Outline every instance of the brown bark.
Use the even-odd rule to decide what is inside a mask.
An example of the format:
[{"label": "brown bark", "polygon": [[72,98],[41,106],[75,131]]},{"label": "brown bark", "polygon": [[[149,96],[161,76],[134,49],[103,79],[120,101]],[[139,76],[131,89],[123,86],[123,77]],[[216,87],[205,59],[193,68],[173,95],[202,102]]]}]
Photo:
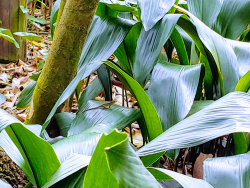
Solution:
[{"label": "brown bark", "polygon": [[[18,32],[22,32],[26,31],[26,20],[25,15],[21,10],[19,5],[23,5],[25,8],[28,1],[24,0],[0,0],[0,19],[3,23],[0,26],[1,27],[6,29],[10,29],[11,33]],[[19,43],[20,47],[19,49],[15,47],[15,45],[0,37],[0,63],[4,63],[15,62],[19,59],[25,61],[26,55],[26,44],[25,40],[19,37],[14,36],[17,42]]]},{"label": "brown bark", "polygon": [[55,37],[53,42],[46,62],[42,72],[38,80],[37,85],[34,92],[32,106],[31,104],[30,111],[26,119],[26,123],[31,124],[43,124],[54,105],[62,93],[74,77],[76,73],[78,63],[85,40],[87,36],[88,30],[92,20],[99,0],[67,0],[60,20],[58,24],[57,29],[55,33]]}]

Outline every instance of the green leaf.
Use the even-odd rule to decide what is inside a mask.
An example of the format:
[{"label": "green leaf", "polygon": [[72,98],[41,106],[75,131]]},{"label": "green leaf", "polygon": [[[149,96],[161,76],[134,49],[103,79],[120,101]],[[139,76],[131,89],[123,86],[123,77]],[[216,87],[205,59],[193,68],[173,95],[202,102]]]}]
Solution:
[{"label": "green leaf", "polygon": [[62,94],[53,108],[50,113],[43,125],[43,130],[45,129],[59,106],[72,95],[72,94],[80,81],[81,80],[86,77],[99,68],[102,63],[98,60],[108,59],[113,53],[121,43],[131,28],[133,26],[134,22],[127,20],[105,16],[99,17],[95,16],[93,20],[90,28],[88,37],[84,46],[81,57],[79,61],[78,68],[78,72],[76,76],[68,86]]},{"label": "green leaf", "polygon": [[241,78],[236,86],[236,87],[235,91],[248,92],[248,91],[250,87],[250,70]]},{"label": "green leaf", "polygon": [[99,3],[103,3],[107,4],[108,7],[114,10],[121,12],[132,12],[136,10],[135,8],[130,6],[130,5],[125,2],[127,1],[113,0],[100,0]]},{"label": "green leaf", "polygon": [[194,101],[194,102],[189,112],[186,117],[188,117],[196,113],[197,112],[199,112],[201,110],[214,102],[213,100],[207,100],[203,101]]},{"label": "green leaf", "polygon": [[238,92],[233,92],[229,94],[214,102],[210,105],[198,112],[178,123],[169,129],[152,141],[145,146],[138,150],[138,156],[144,156],[153,154],[158,153],[172,149],[183,148],[195,146],[199,145],[220,136],[225,135],[236,132],[250,132],[250,124],[248,120],[250,113],[249,109],[250,105],[250,94]]},{"label": "green leaf", "polygon": [[64,113],[59,113],[55,114],[55,116],[54,117],[60,130],[60,134],[65,137],[67,137],[69,128],[70,128],[71,124],[73,120],[76,116],[75,114],[66,112],[62,112]]},{"label": "green leaf", "polygon": [[95,79],[90,85],[89,84],[82,93],[78,101],[78,111],[81,111],[84,106],[86,105],[89,100],[94,100],[95,97],[101,92],[103,88],[99,80],[100,79]]},{"label": "green leaf", "polygon": [[42,37],[37,35],[33,33],[23,32],[16,32],[13,34],[21,37],[31,42],[36,41],[42,40],[43,38]]},{"label": "green leaf", "polygon": [[20,95],[18,100],[16,104],[17,108],[25,108],[29,106],[32,100],[33,93],[36,85],[37,83],[36,81],[32,81],[22,92]]},{"label": "green leaf", "polygon": [[209,27],[211,28],[215,22],[220,12],[222,5],[223,1],[219,0],[209,0],[211,1],[203,0],[187,0],[188,10],[190,12],[205,24]]},{"label": "green leaf", "polygon": [[213,186],[208,183],[207,182],[203,180],[190,177],[186,175],[181,174],[173,171],[161,168],[148,168],[149,171],[154,174],[159,181],[161,178],[161,176],[163,180],[167,179],[169,176],[171,177],[181,184],[183,188],[213,188]]},{"label": "green leaf", "polygon": [[57,0],[54,4],[52,8],[50,19],[51,34],[52,40],[54,35],[55,30],[55,26],[54,25],[57,21],[57,17],[60,5],[61,0]]},{"label": "green leaf", "polygon": [[242,34],[240,38],[240,41],[245,42],[249,42],[250,40],[250,28],[249,28],[245,30]]},{"label": "green leaf", "polygon": [[154,106],[145,92],[141,86],[137,82],[118,67],[112,63],[111,63],[107,61],[103,62],[111,69],[111,71],[115,73],[123,83],[124,84],[126,84],[126,86],[138,101],[141,111],[144,117],[149,135],[149,139],[152,140],[162,133],[162,129],[160,120],[156,110]]},{"label": "green leaf", "polygon": [[6,101],[7,97],[4,95],[0,93],[0,105],[4,103]]},{"label": "green leaf", "polygon": [[[128,141],[128,136],[127,138],[120,142],[116,144],[112,145],[107,145],[104,149],[106,155],[106,159],[108,163],[108,166],[110,170],[116,178],[118,181],[119,187],[142,187],[144,188],[161,187],[159,183],[156,180],[151,173],[149,173],[136,153],[131,147],[131,146]],[[112,139],[111,135],[109,139]],[[101,142],[102,137],[99,141]]]},{"label": "green leaf", "polygon": [[[150,29],[154,27],[154,26],[171,8],[174,5],[175,1],[176,0],[138,0],[138,6],[139,4],[141,14],[140,17],[142,21],[145,31],[149,31]],[[163,31],[162,29],[161,31]]]},{"label": "green leaf", "polygon": [[22,4],[20,7],[20,8],[24,14],[29,12],[29,9],[25,8]]},{"label": "green leaf", "polygon": [[[71,154],[61,165],[57,170],[51,177],[49,181],[42,187],[44,188],[48,188],[50,187],[57,182],[61,181],[62,180],[66,180],[66,178],[85,167],[88,166],[89,163],[91,158],[90,156],[86,156],[77,154]],[[70,187],[74,188],[75,183],[76,182],[71,180],[69,183],[72,185],[61,185],[64,187],[70,188]],[[75,178],[77,179],[78,177],[76,176]],[[57,186],[58,188],[58,183]],[[77,175],[79,175],[78,173]]]},{"label": "green leaf", "polygon": [[250,1],[248,0],[235,1],[233,0],[225,0],[227,1],[223,1],[222,7],[216,21],[213,26],[213,30],[222,35],[223,37],[235,40],[238,38],[247,27],[250,22]]},{"label": "green leaf", "polygon": [[105,65],[101,65],[97,70],[98,79],[99,79],[103,87],[105,100],[108,101],[112,101],[112,85],[110,72]]},{"label": "green leaf", "polygon": [[44,19],[37,17],[37,18],[31,15],[27,15],[27,17],[28,19],[41,24],[43,25],[47,24],[47,21]]},{"label": "green leaf", "polygon": [[166,42],[169,38],[175,26],[181,15],[179,14],[168,14],[162,18],[153,28],[146,32],[143,28],[137,42],[135,58],[135,62],[132,66],[133,76],[134,79],[142,85],[146,84],[149,78],[150,73],[157,62],[159,54],[160,54],[162,48]]},{"label": "green leaf", "polygon": [[[248,160],[249,160],[250,153],[249,152],[244,154],[232,156],[224,157],[210,158],[206,159],[203,163],[203,179],[210,184],[215,187],[225,188],[244,187],[249,187],[250,185],[249,179],[248,179],[250,171],[249,170],[249,164]],[[230,169],[232,170],[227,170]]]},{"label": "green leaf", "polygon": [[33,21],[30,21],[30,23],[38,28],[43,31],[45,30],[40,26],[41,25]]},{"label": "green leaf", "polygon": [[[36,126],[32,125],[28,130],[20,121],[10,115],[6,112],[0,109],[0,132],[5,128],[8,135],[2,136],[0,138],[0,145],[5,149],[7,148],[6,152],[10,151],[10,157],[14,157],[14,160],[19,166],[24,167],[24,171],[28,177],[31,182],[39,187],[41,187],[48,181],[51,176],[57,169],[61,165],[51,145],[47,142],[43,140],[35,134],[29,130],[30,129],[36,129]],[[15,151],[15,147],[9,149],[5,146],[12,145],[14,143],[20,152],[22,156],[21,158],[13,154],[20,153]],[[9,140],[9,136],[13,142],[12,144]],[[2,132],[1,135],[5,134],[5,132]]]},{"label": "green leaf", "polygon": [[150,81],[150,84],[147,93],[158,113],[160,117],[162,125],[164,131],[180,121],[184,119],[190,110],[194,100],[198,86],[200,76],[201,68],[201,64],[184,66],[182,65],[177,65],[161,61],[154,67]]},{"label": "green leaf", "polygon": [[170,38],[174,45],[178,55],[179,60],[181,65],[189,65],[189,61],[187,52],[185,46],[184,41],[182,37],[178,31],[177,29],[174,29]]},{"label": "green leaf", "polygon": [[37,81],[41,73],[42,72],[40,72],[32,74],[29,78],[33,80],[33,81]]},{"label": "green leaf", "polygon": [[0,37],[2,37],[8,41],[14,44],[15,44],[16,48],[20,48],[19,44],[17,43],[12,34],[10,31],[11,30],[0,28]]},{"label": "green leaf", "polygon": [[138,119],[141,115],[140,110],[136,109],[132,109],[124,107],[119,106],[114,104],[111,106],[106,108],[106,109],[101,108],[97,108],[107,102],[97,101],[92,101],[90,100],[84,107],[81,111],[78,112],[75,118],[72,122],[71,126],[68,132],[68,136],[78,134],[91,127],[95,125],[102,124],[106,125],[108,124],[111,129],[117,128],[119,130],[129,125]]}]

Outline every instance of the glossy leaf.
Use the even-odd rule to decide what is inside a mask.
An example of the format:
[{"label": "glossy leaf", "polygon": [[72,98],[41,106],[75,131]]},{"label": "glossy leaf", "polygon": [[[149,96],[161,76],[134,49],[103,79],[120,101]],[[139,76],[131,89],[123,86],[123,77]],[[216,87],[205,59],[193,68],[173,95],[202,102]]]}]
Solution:
[{"label": "glossy leaf", "polygon": [[[161,187],[160,185],[153,176],[145,167],[140,159],[130,145],[127,136],[127,138],[118,143],[114,145],[107,145],[104,149],[104,151],[106,155],[106,161],[107,159],[109,169],[118,181],[119,187],[145,187],[143,188]],[[102,137],[99,141],[101,142]]]},{"label": "glossy leaf", "polygon": [[20,8],[24,14],[29,12],[29,9],[25,8],[22,4],[20,7]]},{"label": "glossy leaf", "polygon": [[105,63],[119,78],[126,86],[134,96],[137,100],[138,102],[146,124],[149,135],[149,139],[152,140],[162,133],[162,129],[160,120],[156,110],[154,106],[147,95],[142,87],[140,86],[138,82],[137,82],[127,74],[118,67],[112,63],[105,61]]},{"label": "glossy leaf", "polygon": [[89,100],[94,100],[95,97],[101,92],[103,88],[99,80],[100,79],[95,79],[90,85],[89,84],[82,93],[78,101],[78,111],[81,111],[84,106],[86,105]]},{"label": "glossy leaf", "polygon": [[[50,180],[41,188],[48,188],[50,187],[57,182],[58,182],[65,179],[76,172],[87,166],[88,166],[89,163],[91,158],[90,156],[86,156],[77,154],[71,154],[61,165],[57,170],[51,177]],[[70,184],[72,185],[67,185],[67,188],[74,187],[75,185],[75,181],[71,181]],[[75,177],[75,179],[78,179],[80,177]],[[63,186],[65,187],[65,183]],[[78,173],[77,175],[79,175]]]},{"label": "glossy leaf", "polygon": [[236,86],[236,87],[235,91],[248,92],[249,92],[250,84],[250,70],[241,78]]},{"label": "glossy leaf", "polygon": [[236,132],[250,132],[250,124],[248,120],[250,113],[249,109],[250,105],[250,95],[246,93],[237,92],[233,92],[225,96],[198,112],[178,123],[166,131],[154,140],[150,142],[145,146],[138,150],[138,156],[144,156],[153,154],[158,153],[172,149],[183,148],[199,145],[220,136]]},{"label": "glossy leaf", "polygon": [[23,32],[16,32],[13,34],[21,37],[31,42],[36,41],[42,40],[43,38],[42,37],[37,35],[33,33]]},{"label": "glossy leaf", "polygon": [[80,81],[81,80],[86,77],[99,68],[102,63],[98,60],[104,59],[108,59],[118,47],[121,43],[133,25],[133,22],[122,19],[109,17],[101,17],[95,16],[93,20],[92,24],[90,28],[89,35],[83,49],[81,57],[79,61],[78,68],[78,72],[76,76],[64,91],[60,97],[51,111],[44,124],[43,125],[43,130],[45,129],[59,106],[72,95],[72,94]]},{"label": "glossy leaf", "polygon": [[76,116],[76,114],[65,112],[61,113],[56,113],[54,117],[60,130],[60,134],[65,137],[67,137],[68,133],[68,131],[70,128],[71,124],[73,120]]},{"label": "glossy leaf", "polygon": [[154,105],[158,113],[161,120],[162,126],[164,131],[180,121],[184,119],[190,110],[194,100],[198,86],[200,76],[201,68],[201,64],[195,65],[182,66],[160,61],[154,68],[150,81],[150,84],[147,93],[149,97]]},{"label": "glossy leaf", "polygon": [[38,17],[37,18],[31,15],[27,15],[27,18],[35,22],[39,23],[43,25],[44,25],[48,22],[46,20]]},{"label": "glossy leaf", "polygon": [[160,180],[159,176],[164,178],[162,179],[165,179],[167,175],[171,177],[181,184],[183,187],[184,188],[213,188],[213,186],[208,183],[207,182],[203,180],[190,177],[186,175],[181,174],[173,171],[161,168],[148,168],[148,170],[152,173],[154,173],[158,178],[156,179]]},{"label": "glossy leaf", "polygon": [[100,0],[99,3],[103,3],[107,4],[107,6],[114,10],[121,12],[132,12],[136,10],[135,8],[130,6],[126,1],[112,0]]},{"label": "glossy leaf", "polygon": [[153,28],[156,23],[158,23],[159,20],[163,18],[163,17],[171,8],[174,5],[175,1],[176,0],[138,0],[138,4],[140,8],[140,13],[141,13],[140,17],[142,21],[145,31],[149,31],[152,27]]},{"label": "glossy leaf", "polygon": [[139,37],[136,48],[135,61],[132,67],[133,74],[133,78],[143,86],[148,81],[149,75],[156,63],[157,63],[158,57],[160,53],[162,48],[170,36],[177,22],[181,15],[179,14],[168,14],[161,19],[151,30],[147,31],[146,32],[143,28],[142,30]]},{"label": "glossy leaf", "polygon": [[249,158],[250,154],[249,152],[245,154],[244,154],[226,157],[209,158],[204,161],[203,164],[203,179],[209,183],[216,188],[236,188],[234,187],[241,188],[245,188],[250,186],[249,176],[250,174],[250,167]]},{"label": "glossy leaf", "polygon": [[32,81],[22,92],[20,95],[18,100],[16,104],[17,108],[25,108],[29,106],[32,100],[33,93],[37,82],[36,81]]},{"label": "glossy leaf", "polygon": [[105,65],[101,65],[97,70],[98,79],[99,79],[103,87],[105,100],[108,101],[112,101],[112,89],[111,76],[110,72]]},{"label": "glossy leaf", "polygon": [[75,118],[72,122],[71,126],[68,132],[68,136],[78,134],[91,127],[95,125],[102,124],[108,124],[111,129],[117,128],[119,130],[129,125],[138,119],[141,115],[140,110],[136,109],[132,109],[124,107],[119,106],[115,104],[114,104],[109,107],[102,109],[104,108],[97,108],[100,106],[104,104],[105,104],[105,102],[97,101],[92,101],[90,100],[84,107],[81,111],[79,111]]}]

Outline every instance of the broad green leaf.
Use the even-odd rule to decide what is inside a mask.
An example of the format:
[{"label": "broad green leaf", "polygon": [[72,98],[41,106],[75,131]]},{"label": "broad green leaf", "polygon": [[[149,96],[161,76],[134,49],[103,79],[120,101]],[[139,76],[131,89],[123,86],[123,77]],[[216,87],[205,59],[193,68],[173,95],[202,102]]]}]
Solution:
[{"label": "broad green leaf", "polygon": [[28,19],[41,24],[44,25],[48,22],[44,19],[37,17],[37,18],[31,15],[27,15],[27,17]]},{"label": "broad green leaf", "polygon": [[91,84],[87,86],[88,87],[82,92],[80,97],[78,101],[78,111],[81,111],[84,106],[86,105],[89,100],[94,100],[95,97],[101,92],[103,88],[99,80],[100,79],[95,79]]},{"label": "broad green leaf", "polygon": [[13,34],[21,37],[31,42],[36,41],[42,40],[43,38],[42,37],[37,35],[33,33],[23,32],[16,32]]},{"label": "broad green leaf", "polygon": [[166,131],[148,144],[137,151],[139,156],[144,156],[153,154],[158,153],[172,149],[183,148],[195,146],[199,145],[220,136],[225,135],[236,132],[250,132],[250,124],[248,120],[250,115],[250,111],[248,110],[250,106],[250,94],[246,93],[238,92],[233,92],[229,94],[214,102],[210,105],[198,112],[178,123]]},{"label": "broad green leaf", "polygon": [[40,72],[32,74],[29,78],[35,81],[37,81],[41,73],[42,72]]},{"label": "broad green leaf", "polygon": [[190,110],[194,100],[198,86],[200,76],[201,68],[201,64],[193,65],[177,65],[161,61],[154,67],[150,81],[150,84],[147,93],[158,113],[161,120],[162,126],[164,131],[180,121],[184,119]]},{"label": "broad green leaf", "polygon": [[[51,145],[47,142],[43,140],[24,126],[20,121],[10,115],[6,112],[0,109],[0,115],[1,119],[0,123],[1,131],[5,128],[5,130],[9,136],[5,136],[1,136],[0,139],[1,146],[5,149],[7,145],[11,145],[15,144],[23,157],[14,156],[14,162],[15,160],[20,167],[24,166],[24,170],[32,183],[38,186],[38,187],[42,187],[49,179],[51,175],[55,172],[60,165],[60,163]],[[19,152],[13,151],[16,148],[10,148],[5,152],[11,151],[10,156],[17,154],[20,155]],[[13,143],[7,140],[10,137]],[[5,134],[3,131],[1,134]]]},{"label": "broad green leaf", "polygon": [[152,140],[162,133],[162,129],[160,119],[154,106],[145,92],[138,82],[137,82],[127,74],[118,67],[112,63],[105,61],[105,63],[119,78],[126,86],[134,96],[137,100],[146,123],[148,132],[149,134],[149,139]]},{"label": "broad green leaf", "polygon": [[[220,81],[222,92],[223,95],[228,93],[234,91],[236,85],[239,79],[239,68],[237,62],[237,58],[232,48],[231,47],[229,42],[218,34],[213,31],[209,28],[193,15],[187,11],[186,11],[182,9],[183,12],[187,13],[190,17],[190,19],[193,24],[196,28],[200,39],[204,45],[209,50],[213,57],[216,63],[219,74]],[[201,51],[203,55],[207,56],[207,54]]]},{"label": "broad green leaf", "polygon": [[20,9],[21,9],[23,13],[28,13],[29,11],[30,10],[26,8],[22,5],[21,4]]},{"label": "broad green leaf", "polygon": [[238,38],[247,27],[250,22],[250,1],[248,0],[242,0],[238,1],[232,0],[223,0],[223,2],[221,10],[218,16],[214,25],[213,26],[213,30],[222,35],[223,37],[235,40]]},{"label": "broad green leaf", "polygon": [[11,30],[0,28],[0,37],[2,37],[8,41],[14,44],[15,44],[16,48],[20,48],[19,44],[17,43],[12,34],[10,31]]},{"label": "broad green leaf", "polygon": [[234,51],[235,55],[236,55],[239,68],[239,76],[240,78],[247,73],[250,69],[250,43],[236,41],[230,40],[229,39],[227,40]]},{"label": "broad green leaf", "polygon": [[119,106],[115,104],[111,105],[109,109],[109,107],[105,108],[106,109],[100,108],[98,110],[98,107],[104,104],[105,104],[105,102],[99,101],[93,101],[89,100],[82,110],[78,112],[76,116],[72,122],[71,126],[68,132],[68,136],[78,134],[91,127],[95,125],[102,124],[108,124],[112,130],[116,128],[119,130],[129,125],[138,119],[141,115],[140,110],[136,109],[132,109],[124,107]]},{"label": "broad green leaf", "polygon": [[29,106],[32,100],[33,93],[37,82],[36,81],[32,81],[22,92],[20,95],[18,100],[16,104],[17,108],[25,108]]},{"label": "broad green leaf", "polygon": [[241,78],[236,86],[235,92],[236,91],[247,92],[250,92],[248,91],[250,87],[250,70]]},{"label": "broad green leaf", "polygon": [[[159,20],[163,18],[165,14],[169,11],[174,4],[175,2],[175,0],[138,0],[138,4],[140,9],[140,13],[141,13],[140,17],[142,21],[145,31],[149,31],[152,27],[153,28],[156,23],[158,23]],[[162,29],[161,31],[163,31]]]},{"label": "broad green leaf", "polygon": [[40,26],[41,25],[33,21],[30,21],[30,23],[38,28],[43,31],[45,30]]},{"label": "broad green leaf", "polygon": [[[69,176],[87,166],[88,166],[89,163],[91,158],[90,156],[86,156],[77,154],[71,154],[61,165],[57,170],[51,177],[50,180],[41,188],[48,188],[52,186],[53,187],[52,185],[60,181],[65,179]],[[71,180],[70,184],[72,185],[67,185],[67,187],[68,188],[72,187],[73,188],[75,182]],[[66,187],[65,184],[61,186],[63,186]],[[76,179],[79,177],[75,177]]]},{"label": "broad green leaf", "polygon": [[60,130],[60,134],[65,137],[67,137],[68,133],[68,131],[74,118],[76,117],[76,114],[65,112],[61,113],[56,113],[54,117]]},{"label": "broad green leaf", "polygon": [[[162,18],[157,24],[155,24],[153,28],[148,31],[146,31],[142,29],[138,40],[137,43],[135,55],[135,61],[133,65],[132,64],[133,78],[143,86],[147,83],[150,73],[157,62],[159,54],[160,54],[162,48],[170,36],[175,26],[181,15],[179,14],[168,14]],[[156,2],[153,3],[156,4]]]},{"label": "broad green leaf", "polygon": [[250,187],[249,174],[250,176],[249,165],[249,158],[250,154],[249,152],[245,154],[244,154],[226,157],[209,158],[204,161],[203,164],[203,179],[207,182],[209,183],[216,188],[243,188]]},{"label": "broad green leaf", "polygon": [[189,112],[186,117],[188,117],[196,113],[197,112],[199,112],[201,110],[214,102],[213,100],[206,100],[202,101],[194,101],[194,102]]},{"label": "broad green leaf", "polygon": [[[114,176],[110,170],[107,161],[106,157],[105,148],[110,147],[124,141],[127,137],[127,133],[117,133],[115,129],[108,135],[107,136],[103,134],[99,141],[97,146],[93,154],[86,172],[84,184],[84,188],[89,188],[89,187],[93,188],[98,187],[108,187],[117,188],[119,187],[117,179]],[[98,180],[96,180],[96,176],[98,173]]]},{"label": "broad green leaf", "polygon": [[54,23],[55,24],[57,20],[57,17],[60,5],[61,0],[56,0],[56,1],[53,6],[52,9],[50,19],[51,34],[52,40],[54,35],[55,29]]},{"label": "broad green leaf", "polygon": [[211,28],[216,20],[218,15],[220,12],[222,5],[223,1],[219,0],[208,0],[210,1],[204,0],[187,0],[188,10],[190,12],[205,24],[209,27]]},{"label": "broad green leaf", "polygon": [[178,182],[184,187],[182,188],[213,188],[213,186],[208,183],[207,182],[203,180],[190,177],[186,175],[181,174],[173,171],[161,168],[148,168],[149,171],[154,174],[158,177],[157,179],[160,180],[159,178],[162,177],[163,177],[164,180],[169,176],[176,180]]},{"label": "broad green leaf", "polygon": [[[152,188],[161,187],[160,185],[153,176],[145,167],[140,159],[130,145],[127,136],[127,138],[118,143],[114,145],[106,145],[106,148],[104,148],[104,151],[106,155],[106,161],[107,159],[109,169],[118,181],[119,187],[135,187]],[[112,137],[109,138],[112,139]]]},{"label": "broad green leaf", "polygon": [[0,93],[0,105],[4,103],[5,102],[7,97],[4,95]]},{"label": "broad green leaf", "polygon": [[51,111],[44,124],[43,125],[43,130],[45,129],[59,106],[72,95],[72,94],[80,81],[81,80],[86,77],[99,68],[102,63],[98,60],[108,59],[118,47],[121,43],[133,25],[132,21],[104,16],[101,17],[95,16],[93,20],[90,28],[88,37],[84,46],[81,57],[79,61],[78,68],[78,72],[76,76],[68,86],[62,94]]}]

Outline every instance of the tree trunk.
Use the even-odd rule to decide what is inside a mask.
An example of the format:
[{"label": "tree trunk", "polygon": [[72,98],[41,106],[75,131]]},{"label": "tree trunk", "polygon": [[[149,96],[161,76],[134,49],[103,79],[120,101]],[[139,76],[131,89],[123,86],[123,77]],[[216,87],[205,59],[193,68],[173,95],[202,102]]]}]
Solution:
[{"label": "tree trunk", "polygon": [[[10,30],[12,33],[17,32],[24,32],[26,29],[26,19],[25,14],[21,11],[20,6],[21,5],[26,6],[27,1],[25,0],[0,0],[0,20],[2,20],[2,25],[0,25],[0,27],[7,29],[11,29]],[[0,63],[4,63],[15,62],[19,59],[25,61],[26,55],[26,41],[23,39],[19,37],[14,36],[17,42],[19,43],[20,47],[19,49],[15,47],[15,45],[0,37]]]},{"label": "tree trunk", "polygon": [[99,0],[67,0],[60,20],[57,26],[54,39],[45,64],[42,72],[38,80],[37,85],[34,92],[33,98],[25,123],[30,124],[43,124],[54,105],[62,93],[74,77],[76,73],[78,63],[88,31],[96,9]]}]

